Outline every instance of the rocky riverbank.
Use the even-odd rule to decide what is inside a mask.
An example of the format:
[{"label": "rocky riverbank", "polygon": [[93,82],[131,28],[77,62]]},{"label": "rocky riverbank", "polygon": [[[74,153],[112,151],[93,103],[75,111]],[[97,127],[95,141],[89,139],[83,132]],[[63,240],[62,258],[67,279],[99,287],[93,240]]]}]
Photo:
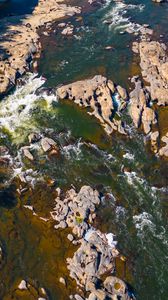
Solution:
[{"label": "rocky riverbank", "polygon": [[30,67],[30,63],[34,57],[40,55],[41,46],[39,41],[39,37],[37,31],[43,25],[56,20],[62,18],[66,16],[71,16],[79,12],[80,14],[81,8],[68,5],[59,0],[51,0],[49,1],[39,0],[38,4],[33,11],[32,15],[29,15],[22,19],[18,25],[11,25],[9,21],[7,24],[7,28],[4,33],[1,34],[0,45],[0,96],[2,96],[12,88],[16,83],[17,78],[24,74]]},{"label": "rocky riverbank", "polygon": [[151,146],[153,151],[157,154],[164,157],[168,157],[168,145],[167,132],[163,137],[161,133],[158,122],[158,106],[162,107],[167,106],[168,102],[168,61],[167,48],[164,43],[160,43],[156,41],[149,41],[145,40],[147,41],[134,42],[132,48],[134,53],[139,54],[140,58],[140,64],[142,75],[143,83],[137,76],[131,80],[135,83],[135,88],[130,94],[130,113],[136,128],[142,126],[145,134],[151,141]]}]

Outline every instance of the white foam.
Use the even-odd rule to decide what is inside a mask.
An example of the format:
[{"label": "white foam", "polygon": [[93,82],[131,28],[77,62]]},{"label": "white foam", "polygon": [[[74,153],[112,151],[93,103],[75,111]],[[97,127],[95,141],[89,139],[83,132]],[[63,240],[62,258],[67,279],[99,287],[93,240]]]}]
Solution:
[{"label": "white foam", "polygon": [[[131,28],[133,32],[137,32],[140,30],[141,26],[141,25],[131,22],[129,16],[127,16],[128,11],[133,10],[138,10],[141,12],[144,8],[145,6],[141,4],[140,5],[128,4],[127,5],[124,1],[120,2],[122,1],[118,2],[117,1],[111,9],[109,7],[109,12],[107,13],[103,19],[103,22],[110,21],[109,28],[112,29],[120,29],[120,30],[124,29]],[[110,2],[107,4],[109,5],[112,3]]]},{"label": "white foam", "polygon": [[124,171],[125,176],[126,174],[127,182],[131,185],[133,185],[136,181],[141,184],[144,184],[145,182],[145,180],[139,177],[136,172],[130,172]]},{"label": "white foam", "polygon": [[134,160],[134,155],[128,152],[124,154],[123,157],[124,158],[130,160]]},{"label": "white foam", "polygon": [[44,84],[45,80],[42,76],[38,78],[37,74],[27,74],[25,81],[26,83],[21,87],[17,87],[14,93],[10,95],[5,97],[0,103],[0,127],[8,130],[12,133],[16,133],[15,132],[17,128],[23,126],[26,121],[29,121],[31,115],[31,111],[43,98],[49,106],[53,101],[57,101],[56,96],[52,95],[47,95],[45,92],[41,95],[36,95],[36,91]]},{"label": "white foam", "polygon": [[107,237],[108,244],[111,248],[115,248],[117,244],[117,241],[114,240],[115,235],[111,233],[107,233],[109,234],[106,234],[106,239]]},{"label": "white foam", "polygon": [[84,144],[83,141],[82,143],[80,138],[76,143],[67,145],[62,147],[62,151],[63,155],[65,155],[67,159],[71,159],[73,156],[74,155],[75,155],[75,159],[78,160],[80,159],[81,149],[81,148]]},{"label": "white foam", "polygon": [[155,229],[155,225],[152,221],[152,217],[149,213],[145,212],[142,213],[138,215],[133,216],[133,221],[135,225],[136,229],[137,229],[141,232],[144,231],[145,226],[146,227],[152,231],[156,230]]}]

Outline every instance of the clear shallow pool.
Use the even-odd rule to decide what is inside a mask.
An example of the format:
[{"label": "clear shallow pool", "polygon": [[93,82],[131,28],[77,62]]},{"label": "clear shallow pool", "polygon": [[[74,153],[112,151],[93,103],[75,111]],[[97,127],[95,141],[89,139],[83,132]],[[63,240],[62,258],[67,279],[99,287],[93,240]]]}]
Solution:
[{"label": "clear shallow pool", "polygon": [[[143,136],[134,130],[128,116],[126,116],[130,129],[132,140],[115,134],[109,139],[95,119],[69,101],[55,101],[52,105],[45,94],[38,98],[35,94],[36,88],[44,82],[39,79],[31,77],[26,81],[25,86],[6,98],[0,107],[0,120],[4,124],[1,130],[1,145],[7,144],[14,161],[14,169],[2,167],[0,171],[2,180],[0,198],[1,209],[0,228],[0,238],[5,255],[5,260],[0,271],[1,279],[1,297],[5,297],[13,286],[17,285],[20,278],[33,279],[35,285],[39,284],[46,288],[51,299],[68,299],[68,294],[72,292],[74,288],[73,282],[69,281],[69,288],[63,292],[58,279],[63,273],[68,276],[65,265],[65,258],[74,251],[66,239],[67,232],[54,232],[52,221],[47,223],[32,214],[24,205],[32,205],[39,216],[47,218],[52,209],[55,192],[55,187],[59,186],[66,190],[72,184],[78,188],[85,184],[89,184],[103,192],[109,192],[109,198],[104,201],[99,211],[97,225],[105,231],[116,233],[119,247],[127,257],[128,270],[118,269],[119,275],[134,287],[138,299],[146,300],[151,299],[167,300],[167,281],[168,277],[167,264],[168,237],[167,232],[167,215],[168,211],[167,202],[167,165],[155,157],[144,147]],[[123,85],[128,87],[128,77],[138,71],[136,64],[132,60],[132,54],[130,50],[130,42],[136,37],[125,34],[119,34],[122,22],[111,27],[103,22],[116,7],[110,2],[106,8],[90,13],[86,13],[81,21],[70,20],[75,26],[77,38],[63,38],[59,32],[51,34],[51,37],[42,37],[44,51],[39,64],[39,74],[43,74],[47,79],[44,85],[54,87],[61,83],[72,81],[97,74],[103,74]],[[35,161],[31,163],[19,155],[19,147],[28,144],[27,134],[37,129],[44,135],[51,137],[57,142],[60,148],[60,157],[48,157],[40,152],[38,148],[33,150]],[[140,1],[128,1],[132,4],[138,4],[138,7],[126,9],[125,19],[131,17],[131,20],[124,20],[123,25],[133,22],[146,23],[147,19],[146,7],[141,10]],[[23,184],[21,195],[15,190],[21,185],[17,177],[12,180],[12,184],[8,185],[6,180],[10,180],[14,171],[18,174],[29,169],[29,178],[30,188]],[[164,25],[167,6],[160,7],[148,1],[147,10],[152,12],[150,16],[162,12],[162,24],[158,27],[157,20],[153,20],[153,26],[167,30]],[[114,45],[114,50],[108,51],[103,48],[109,45]],[[8,126],[12,123],[13,130]],[[4,113],[5,108],[9,111]]]}]

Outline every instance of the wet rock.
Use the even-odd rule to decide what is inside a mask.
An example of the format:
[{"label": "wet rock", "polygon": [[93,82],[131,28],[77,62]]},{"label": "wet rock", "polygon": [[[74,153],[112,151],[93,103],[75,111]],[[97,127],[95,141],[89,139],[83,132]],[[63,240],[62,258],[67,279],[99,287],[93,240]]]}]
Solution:
[{"label": "wet rock", "polygon": [[122,299],[125,297],[127,291],[127,287],[125,283],[121,280],[118,278],[114,276],[110,276],[106,278],[104,282],[104,286],[105,288],[108,292],[109,293],[113,295],[114,295],[118,296],[116,297]]},{"label": "wet rock", "polygon": [[63,222],[67,223],[69,227],[73,228],[73,233],[77,235],[77,236],[81,238],[88,228],[88,226],[86,222],[83,221],[88,220],[89,216],[90,215],[94,213],[96,208],[96,205],[99,205],[100,201],[99,193],[95,190],[88,186],[83,186],[79,192],[78,194],[74,189],[69,190],[66,194],[64,199],[62,200],[60,199],[61,195],[57,195],[59,196],[55,199],[56,204],[53,212],[51,212],[51,215],[58,223],[55,228],[63,227],[62,226]]},{"label": "wet rock", "polygon": [[48,152],[50,150],[55,146],[56,146],[56,144],[54,140],[50,138],[45,137],[41,139],[41,145],[44,152]]},{"label": "wet rock", "polygon": [[35,160],[34,159],[33,155],[31,153],[28,148],[22,148],[23,154],[23,155],[31,161]]},{"label": "wet rock", "polygon": [[73,34],[74,27],[72,25],[70,26],[65,27],[61,33],[63,35],[68,35],[68,36]]},{"label": "wet rock", "polygon": [[133,47],[133,51],[140,54],[140,66],[142,70],[142,75],[145,81],[149,83],[151,87],[147,87],[150,92],[152,101],[153,100],[157,100],[157,104],[160,105],[167,105],[168,103],[168,57],[166,51],[166,46],[165,44],[154,41],[142,41],[140,42],[135,44],[134,42]]},{"label": "wet rock", "polygon": [[[114,83],[101,75],[98,75],[90,79],[74,82],[74,83],[59,87],[57,90],[57,94],[60,99],[68,99],[73,101],[80,106],[86,107],[90,107],[92,110],[92,112],[87,112],[91,115],[94,115],[100,122],[103,127],[108,134],[111,134],[114,129],[118,131],[118,125],[114,126],[113,119],[116,109],[114,103],[116,95],[117,93],[122,100],[122,96],[125,102],[127,98],[126,90],[119,86],[118,85],[119,94],[116,88]],[[124,135],[126,132],[121,122],[119,127],[123,127],[121,131]]]},{"label": "wet rock", "polygon": [[62,277],[60,277],[59,280],[59,282],[65,285],[66,285],[66,282],[64,278]]},{"label": "wet rock", "polygon": [[150,136],[151,140],[151,144],[153,152],[156,153],[158,152],[158,148],[159,136],[159,131],[154,131],[156,132],[152,132]]},{"label": "wet rock", "polygon": [[162,137],[161,141],[166,144],[165,146],[161,147],[159,151],[159,155],[162,156],[168,157],[168,131],[165,136]]},{"label": "wet rock", "polygon": [[135,127],[137,128],[141,125],[142,119],[142,115],[144,108],[145,108],[149,106],[150,98],[149,92],[143,87],[142,83],[139,79],[133,78],[132,81],[135,85],[135,87],[133,91],[131,91],[130,96],[130,114],[133,120]]},{"label": "wet rock", "polygon": [[148,107],[144,107],[144,109],[142,113],[142,121],[143,127],[145,134],[148,134],[151,130],[151,126],[152,124],[156,124],[157,122],[155,115],[155,112],[153,111],[154,110]]},{"label": "wet rock", "polygon": [[[51,213],[52,218],[59,223],[54,228],[60,228],[62,223],[66,223],[68,227],[72,228],[73,235],[75,235],[75,242],[71,234],[68,235],[69,240],[76,245],[79,244],[79,247],[72,258],[67,258],[67,267],[69,270],[71,278],[75,279],[76,283],[86,291],[91,293],[88,299],[92,300],[111,299],[118,299],[114,296],[122,295],[121,299],[126,300],[131,300],[126,290],[124,297],[122,294],[123,286],[126,287],[126,284],[115,277],[113,277],[113,281],[109,279],[105,274],[113,273],[115,269],[115,258],[120,254],[116,248],[116,242],[113,234],[105,234],[100,231],[93,228],[91,224],[93,221],[97,205],[100,205],[100,194],[89,186],[83,186],[77,194],[74,188],[68,190],[64,195],[59,189],[57,198],[55,200],[55,205],[54,209]],[[98,289],[96,287],[102,276],[108,278],[102,287]],[[76,294],[73,298],[77,299],[83,299],[81,296]]]},{"label": "wet rock", "polygon": [[88,300],[97,300],[97,296],[92,292],[91,294],[90,292],[90,296],[89,294]]},{"label": "wet rock", "polygon": [[133,120],[135,127],[138,128],[142,123],[145,134],[148,134],[151,130],[151,126],[157,123],[157,121],[154,110],[150,107],[150,95],[148,91],[143,86],[140,80],[138,79],[134,79],[132,80],[135,84],[135,88],[130,94],[130,114]]},{"label": "wet rock", "polygon": [[37,4],[31,14],[22,19],[22,22],[17,24],[13,23],[8,26],[8,31],[3,33],[2,34],[0,44],[0,59],[3,65],[0,69],[0,96],[2,96],[12,88],[16,83],[16,79],[20,76],[24,74],[30,67],[30,63],[36,54],[41,51],[41,45],[39,41],[39,37],[37,31],[40,27],[50,22],[60,19],[65,16],[71,16],[81,11],[80,7],[68,5],[53,1],[47,1],[39,0]]},{"label": "wet rock", "polygon": [[62,28],[66,26],[66,23],[62,22],[63,23],[59,23],[58,26],[60,28]]},{"label": "wet rock", "polygon": [[126,89],[125,89],[119,85],[117,87],[117,91],[122,99],[125,100],[127,100],[128,97]]},{"label": "wet rock", "polygon": [[38,142],[41,138],[41,135],[38,133],[31,133],[30,135],[29,133],[28,139],[29,143],[34,143]]},{"label": "wet rock", "polygon": [[68,240],[72,242],[74,239],[73,235],[72,234],[68,234],[67,239],[68,237]]},{"label": "wet rock", "polygon": [[19,283],[18,287],[20,290],[24,290],[27,289],[27,284],[25,280],[21,280],[20,285]]}]

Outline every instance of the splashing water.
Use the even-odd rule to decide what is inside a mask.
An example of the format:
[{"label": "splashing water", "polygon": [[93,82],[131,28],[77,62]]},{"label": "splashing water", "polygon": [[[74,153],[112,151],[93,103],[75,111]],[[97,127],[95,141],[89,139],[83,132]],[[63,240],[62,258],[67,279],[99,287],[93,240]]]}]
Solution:
[{"label": "splashing water", "polygon": [[41,76],[39,78],[37,74],[28,74],[25,78],[25,83],[22,87],[17,87],[14,93],[6,97],[1,101],[0,106],[0,125],[1,129],[9,132],[14,138],[17,134],[17,129],[23,126],[25,128],[29,127],[33,129],[34,125],[31,118],[32,110],[41,104],[43,99],[47,103],[48,108],[53,101],[57,101],[56,95],[47,95],[46,92],[39,95],[36,94],[36,91],[41,87],[42,87],[46,80]]}]

